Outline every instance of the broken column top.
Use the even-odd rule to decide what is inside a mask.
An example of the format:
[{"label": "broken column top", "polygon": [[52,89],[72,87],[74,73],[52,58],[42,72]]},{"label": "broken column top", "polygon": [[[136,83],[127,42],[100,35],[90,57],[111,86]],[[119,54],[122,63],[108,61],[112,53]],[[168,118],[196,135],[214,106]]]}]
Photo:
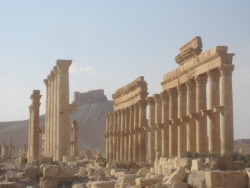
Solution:
[{"label": "broken column top", "polygon": [[189,60],[194,57],[198,55],[202,52],[202,41],[200,36],[197,36],[190,41],[180,48],[180,54],[177,55],[175,59],[177,64],[178,63],[180,66],[182,65]]}]

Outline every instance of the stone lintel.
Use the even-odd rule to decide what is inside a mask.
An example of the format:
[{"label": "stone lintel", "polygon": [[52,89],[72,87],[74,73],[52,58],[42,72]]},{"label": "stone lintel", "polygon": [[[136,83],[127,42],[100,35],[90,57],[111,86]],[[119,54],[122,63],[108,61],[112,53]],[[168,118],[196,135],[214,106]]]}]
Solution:
[{"label": "stone lintel", "polygon": [[212,112],[212,110],[200,110],[201,114],[201,116],[210,116]]},{"label": "stone lintel", "polygon": [[182,65],[186,62],[192,58],[193,58],[198,55],[202,52],[202,42],[201,37],[197,36],[190,41],[180,48],[180,54],[177,55],[175,59],[176,59],[176,63],[180,64],[178,65]]}]

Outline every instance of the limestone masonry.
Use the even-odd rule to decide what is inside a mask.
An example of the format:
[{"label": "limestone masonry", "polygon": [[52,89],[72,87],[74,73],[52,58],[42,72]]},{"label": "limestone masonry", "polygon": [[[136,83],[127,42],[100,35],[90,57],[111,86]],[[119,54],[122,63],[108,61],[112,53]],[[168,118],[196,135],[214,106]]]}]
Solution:
[{"label": "limestone masonry", "polygon": [[[114,104],[114,112],[107,113],[106,130],[106,153],[108,161],[147,161],[152,164],[156,158],[155,154],[159,157],[184,157],[188,152],[202,154],[212,153],[226,156],[233,153],[233,143],[234,139],[233,128],[233,107],[232,84],[232,74],[234,67],[232,60],[234,54],[227,52],[227,46],[218,46],[202,53],[202,41],[200,37],[195,38],[180,48],[180,54],[176,56],[176,61],[179,67],[165,75],[161,84],[163,91],[159,94],[147,97],[147,85],[142,76],[131,83],[119,89],[113,94]],[[148,107],[148,125],[146,125],[146,103]],[[209,91],[205,90],[208,85]],[[146,142],[146,131],[148,136]]]}]

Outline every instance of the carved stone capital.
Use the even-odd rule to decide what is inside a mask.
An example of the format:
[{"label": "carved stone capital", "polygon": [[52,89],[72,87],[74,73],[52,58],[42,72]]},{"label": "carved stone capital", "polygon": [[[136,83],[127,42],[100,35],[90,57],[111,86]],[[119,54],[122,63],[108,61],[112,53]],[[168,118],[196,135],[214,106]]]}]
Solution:
[{"label": "carved stone capital", "polygon": [[153,97],[147,97],[147,101],[149,105],[154,105],[155,103],[155,101]]},{"label": "carved stone capital", "polygon": [[232,76],[232,73],[234,69],[234,65],[230,64],[223,64],[219,69],[222,77],[223,76]]},{"label": "carved stone capital", "polygon": [[154,94],[153,97],[154,97],[155,103],[161,103],[162,102],[161,99],[161,95],[159,94]]},{"label": "carved stone capital", "polygon": [[169,94],[167,90],[164,91],[160,93],[161,99],[163,101],[169,101]]},{"label": "carved stone capital", "polygon": [[68,72],[70,66],[72,62],[72,60],[57,60],[56,64],[58,69],[58,72],[61,73]]},{"label": "carved stone capital", "polygon": [[208,73],[208,76],[210,81],[217,81],[218,82],[220,78],[220,73],[219,69],[212,69],[214,70],[210,70]]},{"label": "carved stone capital", "polygon": [[200,74],[202,75],[198,75],[195,79],[196,83],[196,87],[198,87],[205,86],[207,81],[207,74]]}]

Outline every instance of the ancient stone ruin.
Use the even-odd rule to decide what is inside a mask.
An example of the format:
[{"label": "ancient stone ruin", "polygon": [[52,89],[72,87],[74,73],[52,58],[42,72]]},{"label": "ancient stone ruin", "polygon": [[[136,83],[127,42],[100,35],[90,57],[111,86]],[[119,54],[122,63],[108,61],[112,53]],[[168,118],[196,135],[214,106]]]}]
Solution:
[{"label": "ancient stone ruin", "polygon": [[[200,37],[196,37],[180,48],[180,54],[176,56],[176,61],[179,67],[165,75],[162,84],[162,92],[148,96],[147,84],[142,75],[130,83],[116,90],[112,96],[114,100],[114,111],[110,111],[106,116],[106,130],[104,134],[106,141],[106,158],[98,153],[95,157],[90,150],[78,151],[78,132],[78,123],[73,120],[70,127],[69,115],[74,109],[74,105],[69,105],[69,78],[68,71],[71,61],[67,60],[59,60],[45,81],[46,87],[46,120],[44,129],[39,130],[39,110],[41,94],[39,90],[34,90],[31,96],[32,102],[30,109],[29,138],[28,153],[24,144],[20,148],[19,159],[14,162],[6,160],[6,156],[12,156],[5,143],[1,146],[1,159],[6,163],[1,163],[4,176],[0,174],[0,187],[78,188],[147,188],[212,188],[216,187],[231,188],[250,188],[250,159],[243,155],[235,156],[233,148],[233,117],[232,74],[234,67],[232,63],[233,54],[227,52],[227,46],[218,46],[202,53],[202,42]],[[88,97],[93,94],[76,92],[74,104],[89,106],[94,101]],[[103,90],[93,92],[98,101],[107,101]],[[39,139],[40,131],[42,135],[42,156],[38,157]],[[12,148],[11,140],[8,147]],[[25,156],[28,155],[28,164]]]},{"label": "ancient stone ruin", "polygon": [[74,109],[74,105],[69,105],[69,68],[72,62],[71,60],[57,60],[56,65],[48,76],[44,81],[47,90],[46,95],[46,110],[45,119],[44,144],[44,157],[52,157],[58,161],[62,161],[63,156],[69,156],[70,144],[70,132],[69,119],[69,115]]},{"label": "ancient stone ruin", "polygon": [[[155,153],[159,157],[184,157],[187,152],[202,154],[210,153],[223,155],[229,155],[233,153],[233,136],[232,73],[234,66],[232,63],[232,58],[234,54],[227,53],[227,47],[223,46],[218,46],[208,51],[202,53],[202,42],[200,36],[195,38],[180,48],[180,54],[176,56],[176,61],[179,67],[173,71],[166,74],[161,84],[163,89],[160,94],[156,94],[151,97],[147,97],[146,83],[141,76],[133,82],[117,90],[113,96],[115,111],[107,115],[107,129],[106,133],[107,151],[107,158],[111,161],[127,160],[130,161],[145,161],[146,141],[145,136],[148,131],[147,148],[147,161],[151,163],[155,160]],[[147,102],[149,111],[148,118],[149,118],[148,125],[146,125],[146,100]],[[208,95],[206,89],[207,84],[209,89]],[[209,118],[209,126],[206,124]],[[128,156],[124,155],[125,152]]]}]

